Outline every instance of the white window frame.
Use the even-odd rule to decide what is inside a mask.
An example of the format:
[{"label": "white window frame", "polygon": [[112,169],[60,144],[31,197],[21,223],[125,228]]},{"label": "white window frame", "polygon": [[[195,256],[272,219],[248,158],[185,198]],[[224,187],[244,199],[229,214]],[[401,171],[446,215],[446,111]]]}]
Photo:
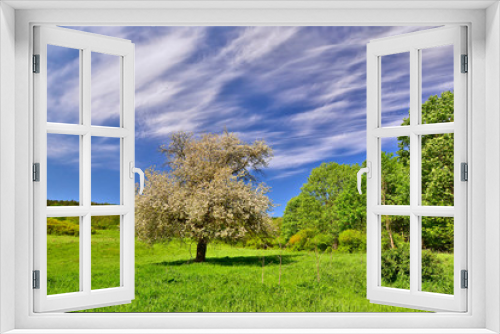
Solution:
[{"label": "white window frame", "polygon": [[[122,2],[123,6],[144,7],[142,11],[131,9],[100,10],[95,7],[120,6],[111,1],[54,2],[46,1],[7,1],[0,4],[0,98],[0,220],[0,332],[16,329],[13,333],[36,333],[38,329],[60,329],[61,333],[70,333],[77,329],[88,329],[87,333],[99,333],[109,331],[133,333],[135,328],[163,329],[167,332],[174,332],[176,328],[207,329],[217,332],[239,332],[235,329],[254,328],[256,332],[342,332],[342,328],[351,328],[350,333],[363,332],[415,333],[414,327],[423,333],[451,332],[482,333],[500,332],[500,268],[499,257],[500,231],[498,222],[500,218],[500,176],[498,172],[500,161],[499,109],[500,102],[500,14],[497,1],[437,1],[429,2],[407,1],[389,2],[382,1],[360,2],[355,1],[309,2],[305,1],[240,3],[226,4],[216,1],[200,3],[155,2]],[[292,25],[427,25],[460,24],[469,26],[469,88],[468,142],[470,157],[470,173],[468,213],[470,243],[468,247],[469,288],[468,293],[469,307],[466,313],[400,314],[331,314],[319,313],[295,314],[33,314],[31,276],[32,267],[31,256],[33,211],[31,174],[32,140],[32,77],[30,72],[32,37],[32,27],[36,24],[78,25]],[[36,9],[14,11],[10,6]],[[147,9],[147,5],[165,8]],[[16,195],[12,201],[12,189]],[[174,6],[185,6],[181,10]],[[86,8],[77,10],[70,7]]]},{"label": "white window frame", "polygon": [[[34,312],[69,311],[129,303],[134,298],[135,280],[134,256],[135,252],[135,194],[134,190],[135,126],[134,44],[127,40],[56,27],[42,26],[34,26],[34,53],[39,55],[39,73],[33,74],[34,92],[34,130],[34,162],[39,164],[39,181],[33,184],[34,215],[33,222],[34,239],[33,258],[34,269],[39,271],[39,288],[34,290]],[[47,122],[47,45],[55,45],[78,50],[80,62],[79,78],[80,82],[80,118],[78,124],[70,124]],[[45,222],[48,217],[78,217],[80,221],[79,251],[79,291],[70,293],[47,295],[47,226]],[[47,134],[59,134],[79,136],[79,206],[47,207]],[[91,219],[95,216],[120,216],[120,286],[92,290],[91,264]],[[91,58],[93,52],[116,56],[119,60],[119,85],[120,103],[119,107],[120,127],[95,126],[91,123]],[[91,139],[96,137],[107,138],[115,138],[119,140],[119,154],[120,176],[119,189],[120,205],[91,205],[91,164],[92,148]]]},{"label": "white window frame", "polygon": [[[466,127],[467,103],[467,73],[461,73],[462,55],[467,54],[466,28],[462,26],[449,26],[372,40],[367,47],[367,163],[370,167],[371,176],[367,180],[367,298],[373,302],[388,305],[410,306],[425,310],[443,310],[464,312],[467,308],[466,299],[468,290],[461,288],[461,270],[467,270],[467,239],[466,235],[467,197],[467,182],[461,180],[461,163],[467,163]],[[426,216],[453,217],[454,231],[454,292],[450,295],[422,291],[421,263],[422,237],[421,219]],[[450,44],[453,48],[454,106],[454,122],[446,123],[423,124],[421,112],[422,88],[422,50],[438,47]],[[422,158],[420,135],[454,133],[454,204],[450,206],[422,206],[422,188],[421,170]],[[410,286],[409,290],[386,287],[381,284],[381,219],[382,215],[400,215],[409,217],[410,252]],[[382,113],[381,100],[382,94],[381,79],[384,71],[381,60],[383,56],[405,53],[409,56],[409,78],[410,126],[382,126]],[[382,138],[394,138],[407,135],[410,140],[410,202],[406,205],[381,205],[381,164]]]}]

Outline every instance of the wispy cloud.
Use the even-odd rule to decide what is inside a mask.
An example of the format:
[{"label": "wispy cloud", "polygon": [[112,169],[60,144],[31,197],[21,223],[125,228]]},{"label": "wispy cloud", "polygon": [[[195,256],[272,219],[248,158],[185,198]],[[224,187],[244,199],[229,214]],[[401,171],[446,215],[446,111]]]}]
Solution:
[{"label": "wispy cloud", "polygon": [[299,174],[305,173],[309,171],[308,168],[301,168],[297,169],[283,170],[278,173],[274,176],[269,178],[269,180],[275,180],[286,179]]},{"label": "wispy cloud", "polygon": [[52,161],[68,166],[72,166],[72,168],[79,168],[79,140],[78,136],[65,135],[59,134],[47,134],[47,160]]},{"label": "wispy cloud", "polygon": [[296,140],[303,143],[291,148],[287,147],[277,150],[270,166],[276,169],[284,169],[295,168],[318,161],[329,161],[324,157],[339,157],[347,155],[356,155],[366,150],[366,135],[364,131],[359,132],[345,133],[319,138],[312,138],[309,140]]},{"label": "wispy cloud", "polygon": [[[311,165],[327,161],[343,161],[346,157],[360,155],[366,150],[366,44],[371,40],[421,30],[429,27],[80,27],[79,29],[133,40],[136,46],[136,152],[147,151],[142,145],[159,145],[167,142],[169,135],[176,131],[219,132],[225,128],[236,133],[244,140],[265,139],[274,149],[274,157],[270,164],[275,180],[292,178],[307,172]],[[398,125],[408,111],[409,78],[404,57],[398,56],[384,64],[383,91],[383,125]],[[453,88],[449,65],[449,50],[442,48],[424,52],[423,92],[425,96]],[[71,79],[78,61],[68,56],[54,69],[53,82],[67,82],[50,96],[51,105],[61,119],[65,121],[78,90],[78,80]],[[92,117],[103,123],[114,121],[116,98],[110,98],[117,70],[108,63],[96,61],[94,65],[98,82],[92,106],[99,112]],[[147,161],[147,157],[141,156],[141,161]]]}]

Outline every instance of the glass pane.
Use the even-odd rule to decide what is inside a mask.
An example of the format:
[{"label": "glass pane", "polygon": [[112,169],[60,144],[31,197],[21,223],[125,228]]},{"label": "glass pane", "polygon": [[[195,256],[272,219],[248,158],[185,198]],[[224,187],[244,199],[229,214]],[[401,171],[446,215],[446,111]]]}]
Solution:
[{"label": "glass pane", "polygon": [[120,216],[93,216],[91,219],[92,231],[91,254],[91,271],[92,275],[91,282],[91,287],[93,290],[120,286]]},{"label": "glass pane", "polygon": [[381,205],[410,205],[410,169],[409,162],[410,156],[409,141],[409,137],[405,136],[396,138],[381,138]]},{"label": "glass pane", "polygon": [[381,123],[382,127],[391,126],[409,125],[410,88],[410,55],[408,51],[404,53],[381,56]]},{"label": "glass pane", "polygon": [[112,204],[117,205],[121,203],[120,190],[120,142],[121,138],[96,137],[92,137],[91,142],[92,175],[91,176],[91,195],[92,205],[101,205]]},{"label": "glass pane", "polygon": [[121,93],[121,65],[119,56],[109,55],[100,53],[92,52],[91,59],[92,59],[91,82],[91,94],[92,98],[91,107],[91,121],[92,125],[120,127]]},{"label": "glass pane", "polygon": [[454,206],[454,134],[439,134],[437,135],[426,135],[421,137],[422,143],[422,204],[436,206]]},{"label": "glass pane", "polygon": [[397,216],[381,215],[381,286],[405,289],[410,289],[410,220],[408,216]]},{"label": "glass pane", "polygon": [[80,217],[58,217],[56,218],[47,218],[47,294],[50,295],[80,291],[79,274],[79,255],[80,251],[79,236],[79,229]]},{"label": "glass pane", "polygon": [[454,110],[453,100],[454,82],[454,60],[453,45],[445,46],[421,50],[422,68],[422,124],[449,122],[453,122]]},{"label": "glass pane", "polygon": [[451,217],[422,217],[422,291],[449,294],[454,294],[454,219]]},{"label": "glass pane", "polygon": [[79,191],[80,183],[79,174],[80,164],[79,151],[80,143],[79,136],[74,135],[52,134],[47,134],[47,206],[79,206]]},{"label": "glass pane", "polygon": [[80,50],[52,45],[47,45],[47,121],[52,122],[78,124],[80,120]]}]

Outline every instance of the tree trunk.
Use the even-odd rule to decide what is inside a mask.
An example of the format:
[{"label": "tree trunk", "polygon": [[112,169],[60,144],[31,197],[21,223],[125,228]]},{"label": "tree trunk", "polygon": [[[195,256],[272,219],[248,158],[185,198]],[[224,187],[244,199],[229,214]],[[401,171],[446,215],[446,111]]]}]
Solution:
[{"label": "tree trunk", "polygon": [[197,246],[197,250],[195,262],[205,262],[206,256],[207,244],[206,240],[200,239],[198,242]]},{"label": "tree trunk", "polygon": [[[396,247],[393,238],[392,231],[390,225],[390,221],[388,217],[386,217],[385,221],[386,229],[389,235],[391,247],[391,249],[395,249]],[[385,205],[386,203],[386,189],[386,185],[383,179],[382,184],[382,205]]]},{"label": "tree trunk", "polygon": [[391,249],[395,249],[396,248],[393,237],[392,232],[390,225],[390,222],[388,216],[385,221],[386,221],[386,229],[389,235],[391,247]]}]

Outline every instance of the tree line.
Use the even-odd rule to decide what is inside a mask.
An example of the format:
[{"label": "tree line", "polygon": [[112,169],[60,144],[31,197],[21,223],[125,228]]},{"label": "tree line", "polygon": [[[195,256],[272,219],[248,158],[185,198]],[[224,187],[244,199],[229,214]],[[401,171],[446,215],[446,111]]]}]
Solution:
[{"label": "tree line", "polygon": [[[343,234],[347,230],[352,235],[356,231],[362,234],[366,233],[366,202],[365,187],[362,196],[357,191],[356,174],[360,168],[365,166],[366,162],[361,165],[355,164],[351,165],[328,162],[313,169],[307,181],[302,187],[298,196],[292,198],[286,205],[281,230],[281,236],[285,242],[290,243],[295,235],[309,231],[310,236],[321,234],[330,239],[335,250],[338,246]],[[454,154],[453,134],[441,134],[421,136],[422,176],[422,205],[442,206],[446,205],[453,206],[454,185],[453,180]],[[397,137],[398,147],[396,152],[381,152],[381,205],[409,205],[410,187],[410,144],[409,137]],[[422,220],[422,243],[424,249],[449,252],[453,251],[453,219],[445,217],[424,218]],[[453,93],[448,91],[431,97],[422,105],[422,124],[453,122]],[[409,242],[409,217],[401,216],[381,216],[381,228],[390,248],[397,248],[398,242]],[[400,125],[407,126],[410,121],[408,116]]]}]

